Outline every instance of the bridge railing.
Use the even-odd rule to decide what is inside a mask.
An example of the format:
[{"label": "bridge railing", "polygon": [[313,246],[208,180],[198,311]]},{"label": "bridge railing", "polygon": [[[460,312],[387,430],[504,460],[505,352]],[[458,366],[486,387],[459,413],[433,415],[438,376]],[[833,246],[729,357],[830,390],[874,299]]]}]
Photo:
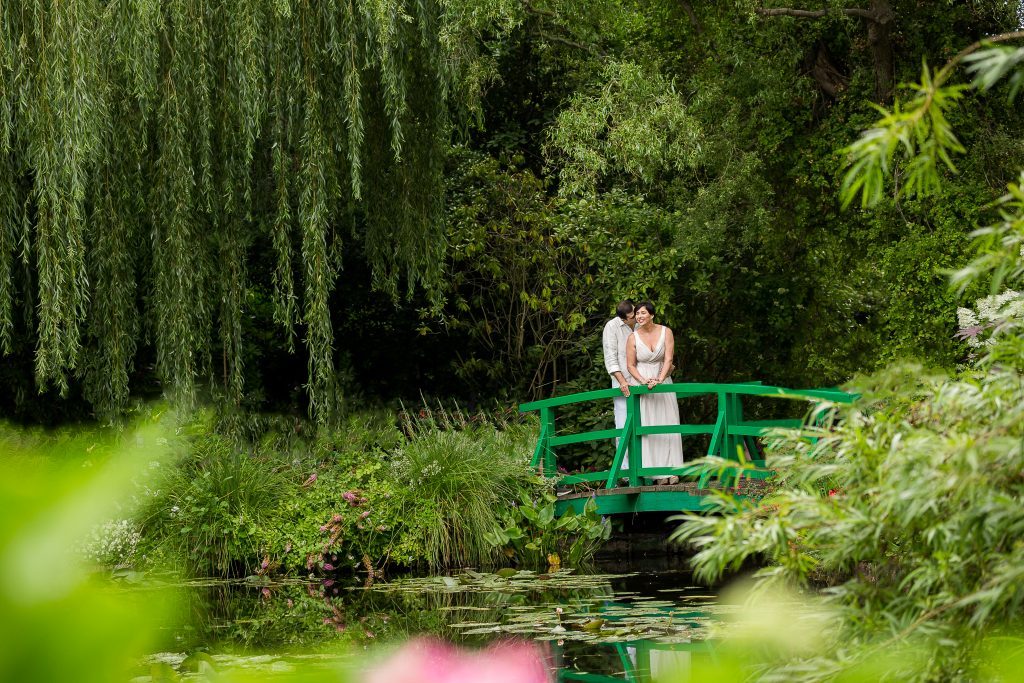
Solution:
[{"label": "bridge railing", "polygon": [[[549,478],[557,473],[557,448],[571,444],[619,438],[619,442],[609,469],[604,471],[567,475],[560,479],[559,484],[569,484],[604,481],[606,489],[615,487],[620,478],[626,478],[630,487],[638,486],[642,477],[664,477],[681,474],[679,468],[655,468],[642,466],[643,436],[652,434],[711,435],[707,454],[733,460],[738,458],[738,449],[745,448],[750,454],[761,453],[755,439],[774,428],[797,428],[803,423],[801,419],[744,420],[741,397],[750,396],[851,403],[857,396],[837,389],[792,389],[751,382],[738,384],[704,383],[678,383],[658,385],[651,389],[644,386],[631,387],[631,394],[626,400],[627,412],[624,427],[571,434],[558,434],[556,430],[556,409],[575,404],[596,401],[607,401],[621,395],[620,389],[614,388],[585,392],[520,404],[520,412],[538,411],[540,415],[540,435],[530,466],[540,469]],[[677,398],[713,395],[717,397],[717,417],[713,424],[643,425],[640,407],[641,396],[653,393],[675,394]],[[628,453],[628,466],[622,466]]]}]

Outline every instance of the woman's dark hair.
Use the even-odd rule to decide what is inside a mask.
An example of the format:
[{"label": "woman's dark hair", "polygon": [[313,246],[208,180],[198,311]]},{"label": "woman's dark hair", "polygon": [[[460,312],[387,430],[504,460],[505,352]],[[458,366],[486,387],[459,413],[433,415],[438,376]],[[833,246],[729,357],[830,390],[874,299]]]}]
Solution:
[{"label": "woman's dark hair", "polygon": [[634,303],[629,299],[625,299],[617,305],[616,313],[618,317],[624,320],[628,317],[629,314],[634,311]]},{"label": "woman's dark hair", "polygon": [[641,308],[645,308],[649,313],[652,316],[656,315],[656,311],[653,303],[648,301],[644,301],[636,305],[634,310],[638,310]]}]

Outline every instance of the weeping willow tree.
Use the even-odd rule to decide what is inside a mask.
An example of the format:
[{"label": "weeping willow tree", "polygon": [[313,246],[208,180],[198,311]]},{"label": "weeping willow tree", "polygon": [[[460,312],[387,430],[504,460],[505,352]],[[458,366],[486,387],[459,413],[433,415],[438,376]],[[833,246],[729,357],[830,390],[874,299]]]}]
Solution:
[{"label": "weeping willow tree", "polygon": [[242,321],[255,239],[274,246],[274,318],[292,349],[298,336],[309,352],[308,389],[312,413],[324,420],[334,404],[333,329],[328,303],[346,240],[362,240],[377,287],[389,292],[429,283],[438,276],[440,179],[453,111],[471,112],[478,87],[487,77],[487,61],[473,50],[480,32],[514,24],[516,7],[467,0],[0,0],[0,351],[11,354],[16,325],[31,325],[37,387],[66,389],[78,377],[97,412],[110,414],[124,406],[129,394],[129,374],[141,343],[155,345],[157,373],[168,395],[191,402],[199,377],[215,377],[236,400],[242,393]]}]

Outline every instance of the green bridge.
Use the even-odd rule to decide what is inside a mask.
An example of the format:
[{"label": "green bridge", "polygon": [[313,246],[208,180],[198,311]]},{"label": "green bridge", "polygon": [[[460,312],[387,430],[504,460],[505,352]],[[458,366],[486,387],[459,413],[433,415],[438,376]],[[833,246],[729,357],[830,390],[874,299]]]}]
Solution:
[{"label": "green bridge", "polygon": [[[596,401],[604,403],[611,414],[613,398],[622,394],[614,388],[585,392],[526,403],[520,406],[520,412],[540,411],[540,433],[531,464],[549,478],[556,476],[558,447],[592,441],[620,439],[608,470],[566,475],[558,479],[558,486],[589,485],[588,489],[561,495],[556,507],[559,514],[570,507],[579,512],[590,498],[596,501],[598,514],[612,514],[657,511],[699,510],[705,508],[705,497],[714,488],[730,485],[731,480],[718,481],[705,488],[700,488],[692,475],[680,484],[652,486],[645,481],[655,477],[686,476],[686,469],[642,467],[642,436],[652,434],[711,435],[707,454],[735,461],[745,452],[755,464],[764,465],[763,456],[757,438],[774,428],[795,428],[802,425],[802,419],[744,420],[743,398],[762,397],[843,403],[851,403],[857,396],[834,388],[808,389],[791,389],[752,382],[728,384],[702,383],[678,383],[657,385],[652,389],[643,386],[631,388],[631,395],[627,399],[627,415],[623,429],[609,429],[570,434],[556,430],[556,411],[567,406]],[[670,393],[680,397],[713,396],[717,398],[717,418],[714,424],[641,425],[640,400],[647,393]],[[622,467],[628,451],[628,466]]]}]

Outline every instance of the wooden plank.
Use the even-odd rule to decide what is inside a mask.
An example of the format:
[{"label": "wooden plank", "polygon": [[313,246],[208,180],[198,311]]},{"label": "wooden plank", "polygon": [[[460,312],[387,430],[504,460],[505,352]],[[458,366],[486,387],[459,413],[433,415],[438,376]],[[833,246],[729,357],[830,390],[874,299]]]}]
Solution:
[{"label": "wooden plank", "polygon": [[[642,386],[632,387],[631,392],[640,395],[651,393],[674,393],[680,396],[690,396],[704,394],[726,393],[742,395],[767,396],[794,399],[817,399],[840,403],[852,403],[860,396],[834,388],[795,389],[752,383],[725,384],[721,383],[674,383],[657,385],[652,389]],[[519,406],[520,412],[529,412],[547,407],[556,407],[589,401],[613,398],[619,394],[619,390],[614,388],[579,393],[524,403]]]},{"label": "wooden plank", "polygon": [[718,417],[712,435],[707,454],[710,456],[717,455],[722,445],[722,441],[724,437],[724,433],[726,426],[726,414],[723,394],[719,394],[718,413]]},{"label": "wooden plank", "polygon": [[541,464],[541,459],[547,448],[547,440],[548,436],[547,431],[547,425],[542,422],[539,433],[537,444],[530,462],[530,468],[533,469],[537,468]]},{"label": "wooden plank", "polygon": [[611,488],[615,486],[624,458],[629,446],[632,436],[634,419],[633,414],[628,411],[628,401],[627,403],[627,415],[616,452],[613,458],[612,464],[606,478],[606,488]]},{"label": "wooden plank", "polygon": [[629,434],[629,486],[636,486],[638,482],[638,471],[642,465],[642,438],[640,432],[642,422],[639,395],[632,392],[627,399],[627,416],[632,419],[632,428]]},{"label": "wooden plank", "polygon": [[[768,432],[771,429],[779,427],[777,425],[773,427],[765,426],[749,426],[745,424],[739,425],[730,425],[727,430],[729,435],[736,436],[750,436],[754,437],[761,436]],[[735,451],[733,451],[732,455],[735,455]]]},{"label": "wooden plank", "polygon": [[701,424],[697,425],[655,425],[637,428],[641,435],[654,434],[679,434],[686,435],[709,434],[714,433],[716,425],[708,424]]},{"label": "wooden plank", "polygon": [[[617,472],[612,478],[612,484],[608,486],[607,482],[612,470],[570,474],[561,477],[558,481],[559,486],[591,482],[606,482],[606,488],[615,488],[617,479],[623,475]],[[677,467],[645,467],[638,470],[638,477],[643,478],[677,476],[682,476],[683,468]]]},{"label": "wooden plank", "polygon": [[[640,512],[670,512],[703,510],[709,507],[704,496],[683,491],[667,490],[672,487],[656,487],[665,490],[647,491],[610,495],[593,496],[597,514],[605,515],[618,514],[630,514]],[[570,507],[580,514],[591,496],[574,498],[561,498],[556,503],[556,514],[561,514]]]},{"label": "wooden plank", "polygon": [[607,481],[610,470],[603,471],[569,474],[564,476],[558,480],[558,486],[570,485],[578,483],[597,482],[605,482]]},{"label": "wooden plank", "polygon": [[639,474],[642,477],[649,477],[683,476],[682,472],[684,471],[684,467],[644,467],[640,469]]},{"label": "wooden plank", "polygon": [[545,431],[549,436],[546,442],[543,459],[543,469],[545,477],[553,477],[557,469],[554,448],[551,442],[551,436],[555,434],[555,418],[553,408],[541,408],[541,424]]},{"label": "wooden plank", "polygon": [[614,429],[609,430],[600,430],[570,435],[557,436],[550,438],[549,442],[551,446],[559,446],[596,440],[611,439],[620,436],[620,430]]},{"label": "wooden plank", "polygon": [[552,408],[582,402],[613,398],[621,395],[621,391],[615,387],[607,389],[583,392],[525,403],[521,404],[519,408],[520,412],[529,412],[547,407]]}]

